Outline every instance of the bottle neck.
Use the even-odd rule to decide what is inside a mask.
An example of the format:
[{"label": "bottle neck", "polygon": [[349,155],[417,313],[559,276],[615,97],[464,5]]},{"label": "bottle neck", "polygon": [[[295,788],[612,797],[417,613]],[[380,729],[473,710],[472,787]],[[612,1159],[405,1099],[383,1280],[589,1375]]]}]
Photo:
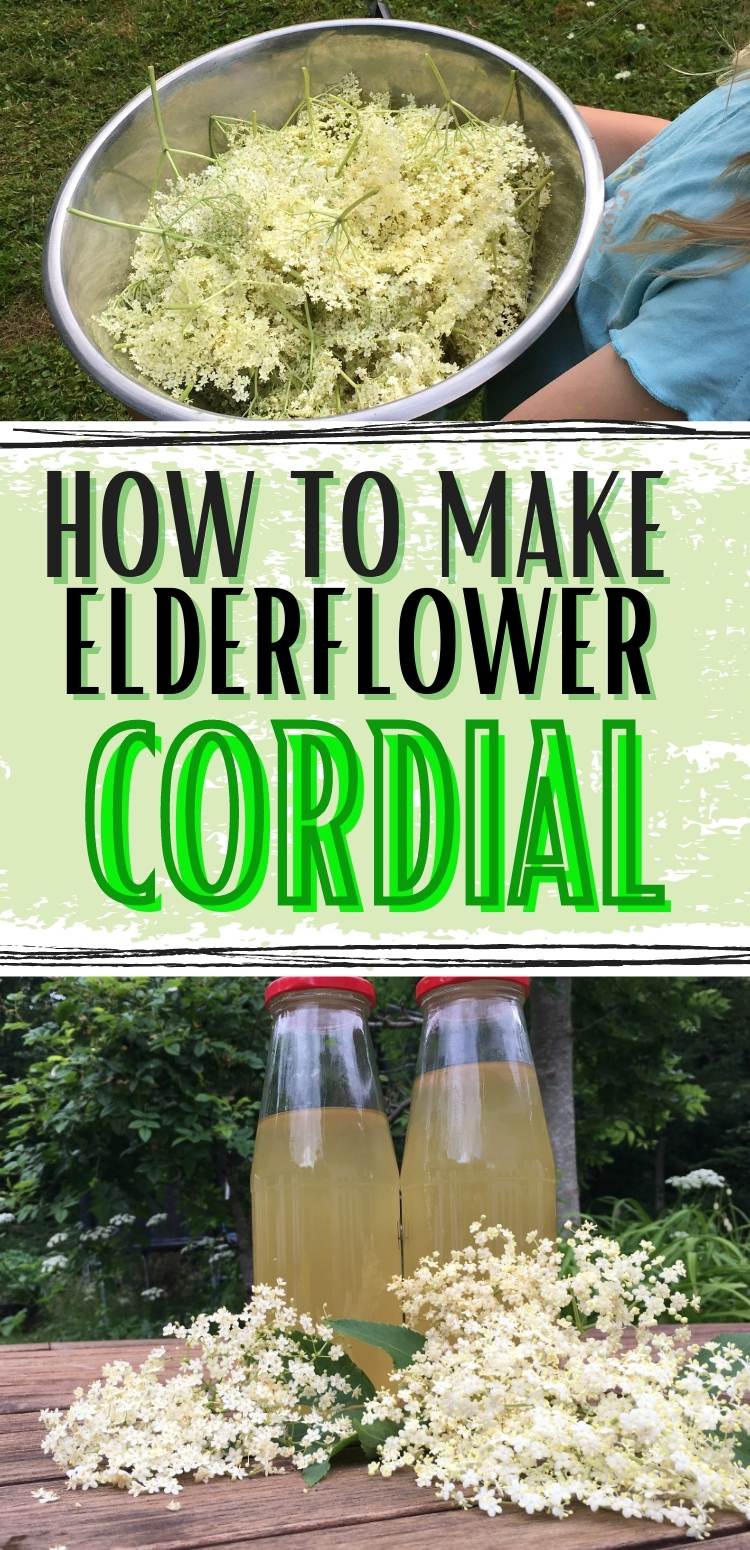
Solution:
[{"label": "bottle neck", "polygon": [[296,1109],[315,1109],[341,1107],[384,1111],[369,1032],[366,1000],[354,995],[327,992],[311,995],[292,994],[280,997],[272,1013],[273,1024],[260,1118]]},{"label": "bottle neck", "polygon": [[480,984],[475,990],[467,986],[443,988],[426,995],[422,1006],[424,1021],[417,1063],[417,1076],[448,1066],[501,1061],[534,1065],[523,1012],[523,998],[512,991],[499,993],[497,988]]}]

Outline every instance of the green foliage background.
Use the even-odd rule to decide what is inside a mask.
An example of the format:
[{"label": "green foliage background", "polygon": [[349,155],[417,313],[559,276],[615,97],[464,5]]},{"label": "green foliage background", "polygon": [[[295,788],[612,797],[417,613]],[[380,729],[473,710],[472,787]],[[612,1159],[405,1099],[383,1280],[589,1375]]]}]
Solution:
[{"label": "green foliage background", "polygon": [[[118,418],[116,403],[81,373],[57,338],[43,304],[40,276],[44,230],[55,192],[78,154],[106,120],[143,87],[149,63],[161,74],[203,52],[251,33],[298,22],[363,14],[365,7],[352,0],[289,0],[281,7],[262,0],[225,0],[208,8],[179,0],[30,0],[24,5],[5,5],[0,33],[0,121],[5,156],[0,233],[0,417],[8,419]],[[750,37],[749,0],[716,0],[709,8],[703,0],[563,0],[466,0],[412,0],[392,7],[398,16],[477,34],[520,54],[550,75],[576,101],[673,117],[711,85],[705,77],[727,59],[727,46]]]},{"label": "green foliage background", "polygon": [[[243,1299],[250,1255],[248,1181],[269,1025],[262,1004],[263,981],[255,979],[91,979],[0,981],[0,1338],[156,1333],[165,1318]],[[731,1200],[697,1200],[694,1213],[672,1228],[696,1239],[697,1269],[711,1261],[711,1317],[749,1317],[750,1261],[745,1214],[750,1215],[750,982],[743,979],[591,979],[573,982],[579,1167],[584,1211],[608,1217],[627,1233],[684,1206],[664,1179],[700,1165],[725,1174],[734,1191]],[[411,980],[379,978],[374,1040],[389,1115],[398,1147],[405,1129],[419,1030]],[[63,1231],[68,1264],[58,1275],[40,1273],[51,1235]],[[134,1220],[93,1241],[79,1236],[123,1214]],[[166,1225],[154,1235],[144,1225],[154,1213],[166,1214]],[[143,1289],[161,1286],[164,1296],[143,1300]]]}]

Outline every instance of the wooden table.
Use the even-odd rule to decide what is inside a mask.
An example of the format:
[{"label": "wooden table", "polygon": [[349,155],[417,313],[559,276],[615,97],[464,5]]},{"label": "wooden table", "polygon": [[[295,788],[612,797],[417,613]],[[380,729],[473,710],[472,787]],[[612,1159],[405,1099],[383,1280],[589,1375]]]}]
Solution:
[{"label": "wooden table", "polygon": [[[533,1550],[625,1550],[646,1545],[652,1550],[689,1543],[679,1531],[606,1513],[579,1512],[562,1522],[511,1511],[494,1520],[474,1511],[470,1516],[436,1500],[428,1489],[419,1490],[405,1471],[388,1481],[369,1476],[363,1464],[342,1464],[314,1490],[306,1490],[298,1474],[234,1482],[188,1483],[180,1496],[180,1511],[169,1510],[166,1497],[132,1497],[108,1487],[91,1492],[67,1492],[59,1469],[40,1451],[39,1408],[67,1406],[75,1386],[93,1381],[106,1360],[123,1359],[139,1362],[156,1341],[0,1346],[0,1550],[203,1550],[213,1546],[229,1550],[278,1550],[279,1541],[289,1537],[291,1550],[367,1550]],[[712,1537],[728,1550],[750,1550],[750,1528],[732,1516],[721,1515]],[[696,1340],[704,1340],[721,1331],[750,1330],[750,1325],[696,1327]],[[59,1493],[57,1501],[40,1506],[31,1493],[42,1485]]]}]

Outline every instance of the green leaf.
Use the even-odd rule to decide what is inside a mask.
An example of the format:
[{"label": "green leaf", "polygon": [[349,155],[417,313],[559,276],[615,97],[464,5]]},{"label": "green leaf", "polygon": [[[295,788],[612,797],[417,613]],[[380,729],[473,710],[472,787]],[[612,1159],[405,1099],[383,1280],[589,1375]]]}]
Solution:
[{"label": "green leaf", "polygon": [[[750,1356],[750,1333],[741,1331],[729,1333],[720,1333],[713,1337],[710,1343],[721,1347],[732,1346],[736,1347],[746,1359]],[[747,1468],[750,1467],[750,1433],[742,1431],[734,1435],[734,1448],[736,1462]],[[703,1359],[708,1362],[712,1353],[703,1345],[695,1354],[699,1361]],[[726,1441],[726,1435],[717,1431],[713,1435]]]},{"label": "green leaf", "polygon": [[344,1353],[338,1360],[316,1349],[316,1339],[299,1330],[288,1331],[287,1338],[297,1346],[312,1364],[316,1373],[328,1376],[337,1375],[347,1380],[350,1397],[353,1398],[355,1389],[359,1390],[359,1398],[366,1400],[374,1397],[376,1390],[368,1376]]},{"label": "green leaf", "polygon": [[[336,1456],[356,1443],[357,1437],[354,1428],[350,1434],[340,1438],[331,1445],[328,1456],[325,1460],[310,1465],[302,1471],[303,1478],[309,1486],[314,1486],[329,1473],[333,1460]],[[361,1418],[361,1408],[357,1416],[357,1420],[352,1423],[354,1427]]]},{"label": "green leaf", "polygon": [[746,1468],[750,1467],[750,1433],[744,1431],[736,1434],[734,1439],[735,1447],[735,1458],[737,1462]]},{"label": "green leaf", "polygon": [[[722,1347],[731,1346],[736,1347],[746,1358],[750,1356],[750,1332],[739,1331],[730,1333],[729,1332],[721,1333],[711,1337],[710,1345]],[[706,1345],[702,1345],[694,1354],[700,1362],[705,1356],[706,1361],[710,1360],[711,1352]]]},{"label": "green leaf", "polygon": [[399,1369],[407,1367],[419,1351],[425,1346],[425,1336],[403,1325],[392,1325],[384,1323],[363,1321],[354,1319],[337,1319],[329,1321],[330,1327],[338,1334],[345,1338],[358,1340],[383,1350],[392,1358],[395,1367]]},{"label": "green leaf", "polygon": [[314,1486],[330,1472],[331,1466],[331,1458],[330,1456],[324,1460],[310,1465],[302,1471],[302,1477],[308,1485]]},{"label": "green leaf", "polygon": [[395,1435],[399,1429],[397,1423],[384,1420],[369,1423],[355,1422],[355,1427],[357,1439],[363,1451],[368,1458],[374,1458],[388,1437]]}]

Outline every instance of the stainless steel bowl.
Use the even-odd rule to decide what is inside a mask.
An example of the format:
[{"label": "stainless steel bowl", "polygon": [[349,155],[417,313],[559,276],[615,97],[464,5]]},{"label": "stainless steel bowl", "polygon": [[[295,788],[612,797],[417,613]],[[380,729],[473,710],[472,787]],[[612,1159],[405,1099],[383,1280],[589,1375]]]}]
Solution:
[{"label": "stainless steel bowl", "polygon": [[[518,329],[488,354],[438,384],[389,404],[332,418],[324,423],[403,421],[442,414],[515,361],[557,316],[576,289],[604,205],[602,169],[594,143],[571,102],[546,76],[520,58],[489,43],[450,30],[402,21],[369,19],[298,25],[257,35],[207,53],[166,75],[159,83],[160,98],[171,141],[185,149],[207,152],[209,114],[247,115],[251,106],[265,123],[281,126],[298,101],[302,64],[309,67],[314,92],[336,83],[346,72],[353,72],[367,91],[388,92],[395,103],[412,93],[422,104],[435,102],[434,78],[424,56],[429,50],[459,100],[482,118],[498,113],[507,98],[513,70],[517,78],[508,116],[523,122],[535,147],[549,156],[554,170],[551,203],[545,210],[536,245],[530,311]],[[68,215],[71,205],[120,221],[142,221],[160,148],[149,93],[145,89],[106,124],[74,165],[59,194],[48,227],[44,265],[45,289],[50,310],[63,340],[86,371],[133,412],[150,419],[193,420],[217,419],[209,411],[175,400],[148,383],[94,321],[108,300],[127,280],[133,233]]]}]

